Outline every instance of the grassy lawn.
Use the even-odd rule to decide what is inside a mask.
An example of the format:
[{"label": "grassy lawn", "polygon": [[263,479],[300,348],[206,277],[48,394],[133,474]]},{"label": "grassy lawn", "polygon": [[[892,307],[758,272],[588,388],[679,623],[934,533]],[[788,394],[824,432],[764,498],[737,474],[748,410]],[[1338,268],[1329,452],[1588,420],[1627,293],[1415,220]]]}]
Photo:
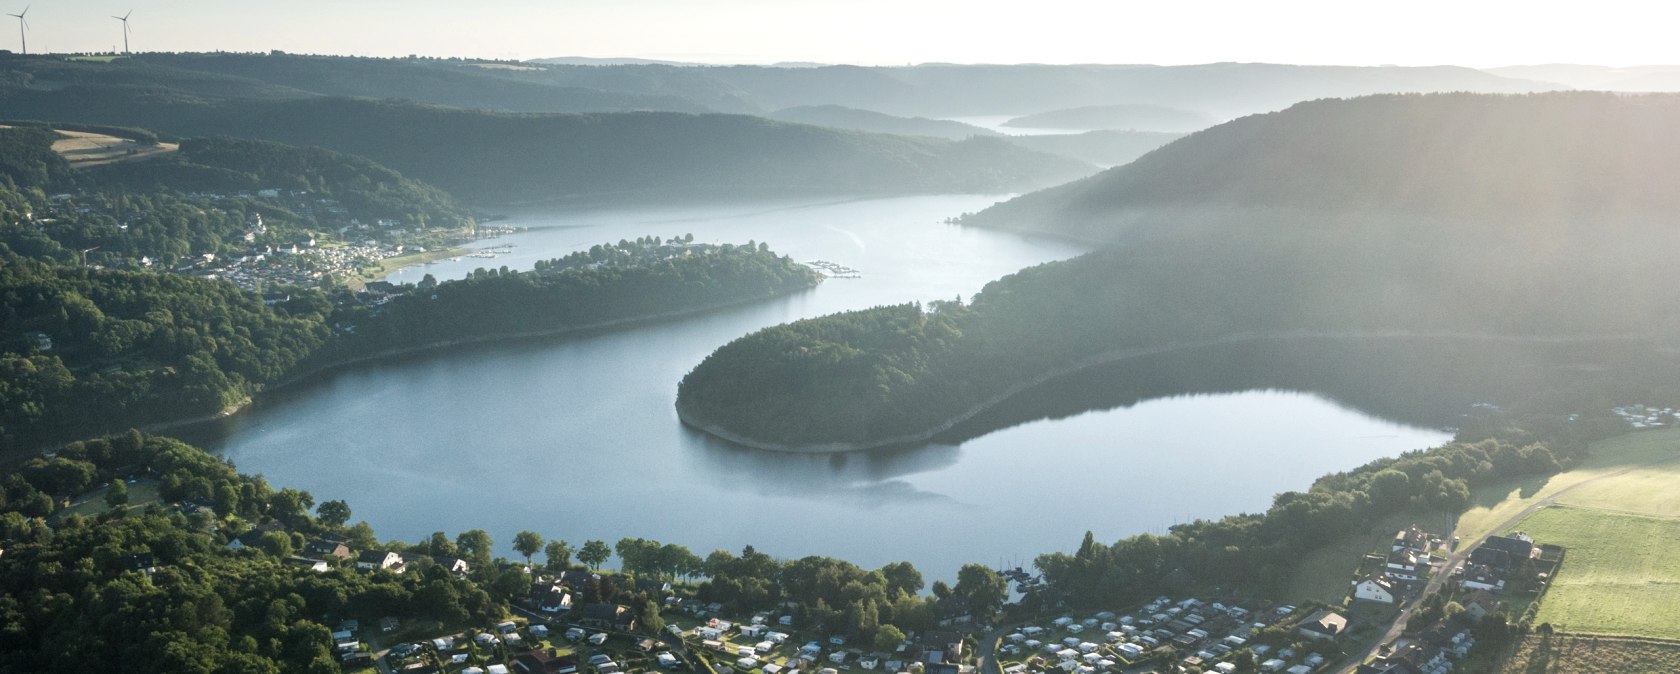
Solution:
[{"label": "grassy lawn", "polygon": [[1543,509],[1521,522],[1518,528],[1533,535],[1537,541],[1564,546],[1568,550],[1562,566],[1541,604],[1537,622],[1548,622],[1563,631],[1629,635],[1680,639],[1680,520],[1562,506]]},{"label": "grassy lawn", "polygon": [[1612,637],[1560,634],[1548,636],[1532,634],[1525,638],[1512,657],[1499,671],[1503,674],[1620,674],[1670,673],[1680,671],[1680,643]]},{"label": "grassy lawn", "polygon": [[1373,552],[1387,553],[1397,531],[1414,524],[1431,533],[1444,536],[1452,526],[1452,518],[1444,513],[1431,511],[1419,513],[1409,512],[1394,514],[1361,533],[1344,537],[1328,545],[1304,554],[1298,558],[1285,595],[1293,600],[1311,600],[1339,606],[1351,591],[1351,585],[1365,555]]},{"label": "grassy lawn", "polygon": [[[110,508],[105,501],[105,496],[111,485],[107,484],[80,497],[68,508],[54,514],[54,518],[60,518],[73,514],[91,517],[107,512]],[[141,479],[132,484],[128,485],[129,495],[128,505],[130,509],[140,508],[158,501],[158,482],[150,479]]]},{"label": "grassy lawn", "polygon": [[[1636,465],[1662,463],[1667,459],[1676,476],[1680,474],[1680,440],[1680,428],[1632,433],[1601,441],[1593,446],[1591,456],[1576,469],[1547,478],[1527,478],[1481,488],[1472,493],[1472,507],[1459,518],[1454,534],[1467,541],[1489,533],[1501,522],[1519,513],[1525,508],[1558,492],[1599,476]],[[1615,496],[1618,479],[1585,486],[1581,493],[1598,495],[1597,507],[1604,507],[1605,494]],[[1629,502],[1667,504],[1663,507],[1678,507],[1680,503],[1665,500],[1651,489],[1646,489],[1647,499]],[[1578,497],[1574,492],[1565,497],[1567,503]],[[1629,474],[1634,475],[1650,469],[1641,469]],[[1637,509],[1624,506],[1616,509]]]},{"label": "grassy lawn", "polygon": [[424,253],[413,253],[383,259],[376,265],[365,267],[360,274],[368,281],[377,280],[401,268],[430,261],[460,256],[470,252],[464,248],[452,247],[445,249],[428,250]]},{"label": "grassy lawn", "polygon": [[1578,506],[1668,517],[1680,517],[1680,456],[1673,461],[1635,470],[1620,476],[1582,487],[1560,497],[1557,503]]}]

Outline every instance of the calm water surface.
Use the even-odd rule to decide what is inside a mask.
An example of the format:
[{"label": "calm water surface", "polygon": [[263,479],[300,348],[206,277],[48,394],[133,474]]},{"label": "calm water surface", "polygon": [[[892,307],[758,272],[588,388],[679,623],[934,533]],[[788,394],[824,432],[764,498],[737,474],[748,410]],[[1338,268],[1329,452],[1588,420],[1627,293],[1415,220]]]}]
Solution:
[{"label": "calm water surface", "polygon": [[1305,488],[1319,474],[1444,441],[1447,434],[1378,419],[1307,393],[1260,391],[1153,399],[1122,408],[1018,425],[962,443],[875,453],[825,456],[777,454],[736,448],[681,427],[673,409],[676,381],[714,349],[753,330],[795,319],[882,304],[972,296],[988,281],[1030,265],[1076,256],[1084,249],[1070,244],[942,225],[943,218],[983,208],[1003,197],[940,196],[809,204],[769,203],[691,208],[516,213],[508,223],[532,228],[479,246],[512,244],[512,254],[408,269],[396,281],[459,277],[482,265],[529,269],[534,261],[626,237],[693,233],[699,242],[764,241],[799,260],[825,259],[860,269],[864,279],[832,279],[811,292],[767,303],[601,335],[476,347],[355,368],[266,397],[250,411],[187,435],[279,485],[307,489],[319,500],[342,498],[384,538],[418,540],[433,531],[488,530],[510,557],[513,533],[525,529],[573,541],[639,536],[687,545],[699,554],[751,544],[776,556],[832,555],[870,567],[901,559],[912,561],[931,578],[951,578],[962,562],[1028,563],[1037,552],[1072,549],[1088,528],[1105,541],[1195,518],[1263,509],[1277,491]]}]

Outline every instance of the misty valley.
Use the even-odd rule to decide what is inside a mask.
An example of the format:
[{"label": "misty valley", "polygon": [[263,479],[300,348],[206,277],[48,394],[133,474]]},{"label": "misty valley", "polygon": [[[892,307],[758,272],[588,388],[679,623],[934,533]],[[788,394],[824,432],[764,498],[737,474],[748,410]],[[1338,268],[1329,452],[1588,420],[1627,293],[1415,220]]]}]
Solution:
[{"label": "misty valley", "polygon": [[[1680,246],[1680,67],[1304,65],[1244,62],[859,65],[707,58],[465,58],[447,50],[393,57],[193,48],[179,24],[270,9],[145,7],[101,20],[122,46],[69,52],[68,7],[17,10],[18,50],[0,53],[0,673],[71,671],[480,674],[1529,674],[1680,670]],[[794,16],[838,26],[851,18],[802,0],[755,9],[718,8],[526,7],[632,40],[701,40]],[[972,36],[924,26],[917,39],[942,49]],[[1069,36],[1116,17],[1081,7]],[[858,53],[900,41],[889,21]],[[734,33],[743,50],[769,32]]]}]

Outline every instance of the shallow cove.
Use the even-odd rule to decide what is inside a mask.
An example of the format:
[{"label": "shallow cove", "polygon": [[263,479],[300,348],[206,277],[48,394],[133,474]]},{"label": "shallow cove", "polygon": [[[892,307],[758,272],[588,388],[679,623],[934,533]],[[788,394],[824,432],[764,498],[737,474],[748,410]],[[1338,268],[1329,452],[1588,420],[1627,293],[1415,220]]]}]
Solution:
[{"label": "shallow cove", "polygon": [[249,411],[185,435],[279,485],[309,490],[318,500],[343,498],[385,538],[417,540],[432,532],[485,528],[510,556],[513,533],[525,529],[575,542],[636,536],[683,544],[700,553],[751,545],[777,556],[831,555],[871,567],[899,559],[912,561],[931,578],[951,578],[962,562],[1027,563],[1035,553],[1073,547],[1088,528],[1105,541],[1191,519],[1264,509],[1278,491],[1306,488],[1317,475],[1444,441],[1447,434],[1418,425],[1390,422],[1311,393],[1248,389],[1205,395],[1179,389],[1111,410],[1032,420],[951,442],[876,453],[814,456],[776,454],[736,448],[679,425],[673,405],[677,380],[714,349],[750,331],[791,320],[880,304],[971,296],[989,281],[1027,266],[1082,253],[1076,244],[941,224],[946,217],[982,208],[1002,197],[940,196],[823,203],[760,203],[692,208],[515,212],[506,224],[533,228],[483,245],[513,245],[511,254],[415,268],[395,280],[459,277],[479,265],[528,269],[534,261],[621,238],[694,234],[697,241],[764,241],[799,260],[824,259],[858,269],[861,279],[834,279],[803,295],[608,333],[471,347],[358,367],[262,398]]}]

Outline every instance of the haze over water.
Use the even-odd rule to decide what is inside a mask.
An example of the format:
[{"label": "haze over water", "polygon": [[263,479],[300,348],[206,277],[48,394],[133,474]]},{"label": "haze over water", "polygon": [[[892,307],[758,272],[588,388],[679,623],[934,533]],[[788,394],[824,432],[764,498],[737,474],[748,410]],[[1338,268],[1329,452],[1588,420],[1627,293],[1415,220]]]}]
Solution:
[{"label": "haze over water", "polygon": [[677,381],[715,348],[752,331],[791,320],[883,304],[972,296],[987,282],[1028,266],[1085,252],[1074,244],[941,224],[944,218],[985,207],[1000,197],[934,196],[825,203],[779,203],[516,213],[508,223],[533,229],[477,246],[513,244],[512,253],[493,259],[468,258],[404,271],[394,281],[460,277],[481,266],[529,269],[534,262],[607,241],[693,233],[697,241],[743,243],[752,238],[798,260],[825,259],[862,270],[862,279],[832,279],[809,293],[695,317],[596,335],[465,348],[358,367],[265,397],[252,409],[214,427],[184,434],[276,484],[308,490],[319,500],[343,498],[384,537],[417,540],[431,532],[486,528],[507,555],[514,532],[525,529],[572,541],[642,537],[686,545],[699,554],[751,544],[777,557],[831,555],[871,568],[896,560],[911,560],[931,579],[952,577],[963,562],[1028,564],[1036,553],[1073,548],[1087,528],[1104,541],[1193,519],[1264,509],[1279,490],[1304,489],[1319,475],[1447,440],[1447,433],[1380,420],[1307,393],[1261,391],[1147,400],[1134,406],[1018,425],[962,443],[850,455],[795,455],[739,449],[679,425],[673,406]]}]

